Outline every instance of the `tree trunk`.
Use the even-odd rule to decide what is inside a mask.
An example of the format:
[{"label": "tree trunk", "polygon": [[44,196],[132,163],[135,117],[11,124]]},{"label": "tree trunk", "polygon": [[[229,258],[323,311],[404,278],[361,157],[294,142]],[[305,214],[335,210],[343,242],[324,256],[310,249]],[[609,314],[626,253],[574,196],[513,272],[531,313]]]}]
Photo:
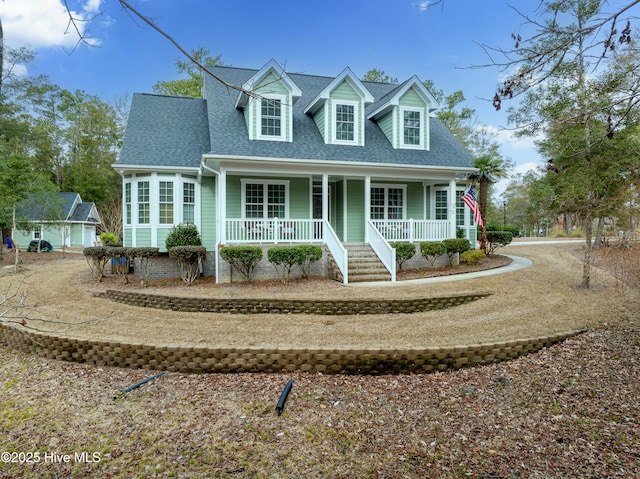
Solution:
[{"label": "tree trunk", "polygon": [[587,217],[584,222],[584,226],[586,237],[585,242],[586,240],[585,249],[583,263],[583,271],[581,287],[584,289],[590,289],[591,252],[592,246],[591,242],[592,236],[592,221],[590,217]]},{"label": "tree trunk", "polygon": [[479,186],[479,203],[480,213],[482,218],[483,224],[481,228],[480,250],[486,253],[487,251],[486,225],[487,217],[487,210],[488,192],[489,182],[488,178],[484,177],[480,177]]},{"label": "tree trunk", "polygon": [[598,249],[602,246],[604,242],[603,240],[604,236],[603,237],[604,223],[604,217],[599,217],[598,220],[594,242],[594,249]]}]

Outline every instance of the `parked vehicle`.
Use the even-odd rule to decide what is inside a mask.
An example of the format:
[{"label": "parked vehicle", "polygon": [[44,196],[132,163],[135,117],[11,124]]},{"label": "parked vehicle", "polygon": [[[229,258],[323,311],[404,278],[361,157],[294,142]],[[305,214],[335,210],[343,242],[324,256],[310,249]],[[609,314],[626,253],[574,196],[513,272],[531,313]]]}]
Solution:
[{"label": "parked vehicle", "polygon": [[[45,240],[33,240],[28,244],[27,252],[53,252],[53,247],[49,242]],[[38,242],[40,249],[38,251]]]}]

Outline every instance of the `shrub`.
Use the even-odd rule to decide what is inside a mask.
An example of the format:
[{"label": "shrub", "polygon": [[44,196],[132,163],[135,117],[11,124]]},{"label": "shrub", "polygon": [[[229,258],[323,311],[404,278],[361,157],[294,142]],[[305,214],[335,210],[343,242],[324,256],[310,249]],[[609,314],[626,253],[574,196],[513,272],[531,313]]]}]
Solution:
[{"label": "shrub", "polygon": [[199,274],[200,267],[202,263],[202,258],[206,257],[206,248],[202,246],[197,246],[187,245],[185,246],[174,246],[169,251],[169,256],[178,261],[182,278],[185,283],[189,285],[193,284]]},{"label": "shrub", "polygon": [[104,246],[119,246],[120,244],[118,236],[112,233],[104,232],[99,235],[101,241]]},{"label": "shrub", "polygon": [[126,250],[127,258],[131,261],[135,261],[136,257],[138,260],[138,273],[141,279],[142,285],[143,287],[147,285],[150,272],[150,264],[151,258],[156,257],[159,253],[159,249],[154,247],[133,247]]},{"label": "shrub", "polygon": [[192,224],[182,224],[173,227],[170,232],[165,241],[165,245],[168,252],[172,247],[183,246],[201,246],[202,244],[201,238],[196,226]]},{"label": "shrub", "polygon": [[410,243],[392,243],[391,246],[395,249],[396,253],[396,260],[399,269],[403,269],[402,268],[403,263],[410,259],[414,256],[416,252],[416,248],[414,244]]},{"label": "shrub", "polygon": [[298,249],[293,246],[280,246],[270,248],[267,252],[268,261],[271,262],[276,270],[281,276],[283,282],[286,283],[290,280],[291,270],[297,265],[302,266],[305,260],[305,254],[302,249]]},{"label": "shrub", "polygon": [[304,257],[304,261],[301,266],[302,272],[302,276],[306,278],[310,275],[311,264],[321,258],[323,254],[322,247],[317,245],[296,245],[295,248],[303,252]]},{"label": "shrub", "polygon": [[442,240],[442,242],[446,249],[446,253],[449,258],[449,264],[452,265],[456,254],[461,254],[470,249],[470,241],[466,239],[456,238]]},{"label": "shrub", "polygon": [[446,246],[441,242],[428,241],[420,243],[420,249],[421,253],[429,262],[432,268],[433,268],[438,257],[446,253]]},{"label": "shrub", "polygon": [[461,253],[461,260],[470,264],[474,265],[478,263],[485,255],[484,251],[478,250],[469,250]]},{"label": "shrub", "polygon": [[487,231],[487,254],[494,254],[495,249],[508,245],[512,240],[512,233],[505,231]]},{"label": "shrub", "polygon": [[100,282],[104,276],[104,271],[109,257],[107,254],[107,249],[104,247],[88,247],[83,249],[83,255],[85,256],[88,263],[91,271],[98,281]]},{"label": "shrub", "polygon": [[228,247],[224,247],[220,249],[220,256],[242,275],[245,281],[250,281],[255,268],[262,258],[263,254],[261,248],[257,246],[232,246]]}]

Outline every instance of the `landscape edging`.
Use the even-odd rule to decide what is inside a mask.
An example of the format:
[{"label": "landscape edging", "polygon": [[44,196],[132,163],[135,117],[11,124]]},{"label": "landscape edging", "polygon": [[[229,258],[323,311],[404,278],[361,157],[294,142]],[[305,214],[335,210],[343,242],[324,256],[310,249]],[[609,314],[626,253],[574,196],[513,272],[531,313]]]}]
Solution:
[{"label": "landscape edging", "polygon": [[70,361],[95,365],[158,370],[186,373],[283,372],[301,371],[306,372],[361,374],[406,373],[426,373],[459,369],[465,367],[514,359],[550,346],[582,332],[577,330],[533,338],[482,344],[422,348],[358,349],[227,347],[198,347],[175,345],[160,346],[108,341],[85,340],[40,333],[33,333],[5,324],[0,324],[0,343],[17,350],[54,360]]},{"label": "landscape edging", "polygon": [[306,300],[284,299],[258,299],[238,298],[230,299],[170,296],[114,290],[94,294],[94,296],[133,306],[184,312],[201,312],[243,314],[299,314],[344,315],[412,313],[443,309],[468,303],[492,295],[488,292],[436,297],[396,300],[377,300],[373,299],[353,300]]}]

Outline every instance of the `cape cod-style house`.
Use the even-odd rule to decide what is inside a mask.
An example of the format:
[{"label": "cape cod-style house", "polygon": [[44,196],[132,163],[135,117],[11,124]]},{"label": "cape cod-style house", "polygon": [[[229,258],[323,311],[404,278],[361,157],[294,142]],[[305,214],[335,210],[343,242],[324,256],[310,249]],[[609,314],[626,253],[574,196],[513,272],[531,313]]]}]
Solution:
[{"label": "cape cod-style house", "polygon": [[273,59],[258,70],[220,66],[211,68],[218,77],[251,93],[238,92],[205,74],[203,99],[134,94],[120,159],[113,165],[123,177],[124,246],[156,246],[163,250],[166,236],[174,225],[187,222],[197,225],[209,254],[206,269],[220,281],[229,281],[230,269],[218,256],[221,245],[312,243],[323,244],[341,280],[350,281],[349,260],[356,255],[354,245],[370,245],[376,261],[386,268],[389,279],[395,279],[394,252],[390,242],[437,240],[456,237],[457,227],[470,239],[475,241],[476,231],[472,216],[461,200],[466,176],[473,171],[471,155],[434,115],[439,105],[416,75],[397,85],[361,81],[348,67],[334,77],[287,73]]}]

